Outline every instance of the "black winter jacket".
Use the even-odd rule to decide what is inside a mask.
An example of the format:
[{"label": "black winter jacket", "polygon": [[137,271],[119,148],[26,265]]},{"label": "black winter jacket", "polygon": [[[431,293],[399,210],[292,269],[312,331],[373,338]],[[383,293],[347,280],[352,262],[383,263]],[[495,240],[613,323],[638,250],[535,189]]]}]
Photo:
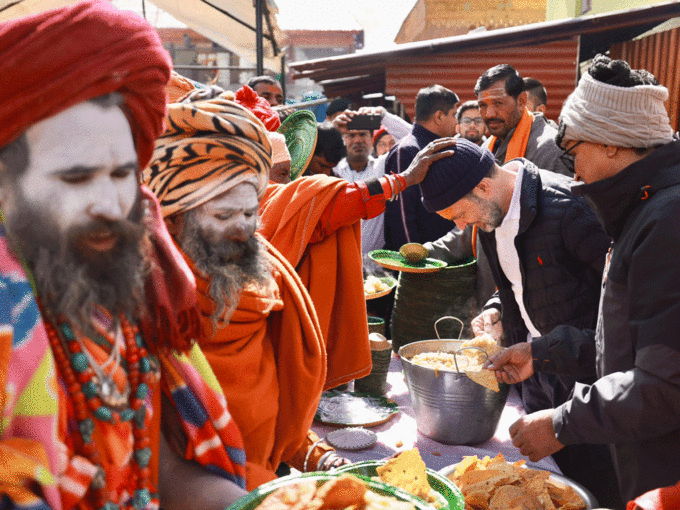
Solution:
[{"label": "black winter jacket", "polygon": [[[565,324],[580,328],[595,328],[602,275],[607,251],[611,242],[586,199],[571,195],[573,180],[553,172],[537,169],[534,164],[523,158],[518,158],[524,168],[520,201],[520,226],[515,242],[519,257],[522,278],[524,305],[531,320],[541,334],[546,334],[556,327]],[[502,320],[507,346],[526,341],[528,333],[509,281],[503,272],[497,254],[495,234],[479,231],[479,237],[499,291],[485,306],[502,308]],[[586,382],[594,381],[594,364],[591,357],[589,366],[582,374],[564,375],[559,378],[551,374],[537,373],[521,385],[520,390],[525,408],[529,412],[555,407],[567,400],[575,381],[586,375],[591,377]]]},{"label": "black winter jacket", "polygon": [[576,187],[574,192],[585,195],[593,204],[614,242],[607,270],[596,331],[581,331],[567,327],[559,328],[533,343],[543,351],[539,359],[546,362],[533,364],[539,370],[567,371],[575,367],[595,342],[598,380],[590,386],[577,384],[572,399],[554,411],[553,420],[557,437],[563,444],[610,443],[624,502],[655,488],[674,485],[680,478],[680,323],[680,140],[657,149],[612,177],[590,184]]},{"label": "black winter jacket", "polygon": [[[533,324],[544,335],[559,325],[568,324],[580,328],[591,328],[595,326],[602,274],[607,251],[611,242],[586,200],[571,194],[572,179],[540,169],[527,160],[519,158],[524,167],[520,200],[520,224],[515,243],[519,256],[522,277],[524,304]],[[503,325],[508,345],[526,341],[528,332],[520,313],[511,284],[501,269],[496,248],[495,233],[480,232],[479,236],[497,285],[497,299],[489,302],[486,307],[501,304]]]}]

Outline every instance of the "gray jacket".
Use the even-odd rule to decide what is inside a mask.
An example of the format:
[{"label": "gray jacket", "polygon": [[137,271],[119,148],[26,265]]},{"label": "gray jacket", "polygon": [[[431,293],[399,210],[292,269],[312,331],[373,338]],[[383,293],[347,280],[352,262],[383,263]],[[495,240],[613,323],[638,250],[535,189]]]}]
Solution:
[{"label": "gray jacket", "polygon": [[576,384],[571,400],[555,409],[553,420],[558,439],[564,444],[610,443],[624,501],[628,501],[652,489],[676,484],[680,477],[680,321],[680,140],[663,146],[609,179],[574,187],[574,194],[582,194],[590,201],[614,242],[605,275],[596,331],[582,331],[564,326],[533,342],[535,369],[559,372],[590,364],[587,359],[595,343],[598,381],[591,385]]},{"label": "gray jacket", "polygon": [[[555,142],[555,137],[558,131],[548,123],[546,118],[541,114],[534,114],[534,121],[533,121],[524,157],[533,163],[539,168],[570,176],[574,176],[564,165],[560,158],[562,152]],[[506,161],[507,146],[515,133],[515,129],[512,129],[498,147],[494,154],[498,164],[503,165]]]}]

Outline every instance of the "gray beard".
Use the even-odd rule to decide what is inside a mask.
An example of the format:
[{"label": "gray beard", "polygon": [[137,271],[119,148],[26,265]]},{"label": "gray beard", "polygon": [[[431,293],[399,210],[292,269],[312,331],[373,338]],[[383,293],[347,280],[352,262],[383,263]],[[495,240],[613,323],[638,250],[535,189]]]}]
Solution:
[{"label": "gray beard", "polygon": [[195,219],[194,211],[188,211],[185,215],[184,225],[181,237],[180,246],[201,273],[209,279],[209,294],[216,308],[211,316],[214,332],[220,320],[227,322],[238,305],[242,291],[248,285],[264,285],[272,278],[271,269],[259,240],[254,236],[245,242],[235,242],[225,237],[217,242],[211,241]]},{"label": "gray beard", "polygon": [[[97,307],[102,307],[115,317],[122,314],[133,320],[139,319],[145,302],[144,286],[150,267],[148,231],[142,221],[144,205],[139,196],[129,219],[113,222],[95,220],[85,225],[71,228],[62,236],[51,217],[19,197],[15,214],[6,218],[5,224],[11,243],[20,256],[24,257],[33,273],[39,298],[53,320],[64,319],[85,333],[92,333],[91,316]],[[106,229],[118,234],[119,238],[114,248],[109,253],[91,252],[80,241],[83,235]]]}]

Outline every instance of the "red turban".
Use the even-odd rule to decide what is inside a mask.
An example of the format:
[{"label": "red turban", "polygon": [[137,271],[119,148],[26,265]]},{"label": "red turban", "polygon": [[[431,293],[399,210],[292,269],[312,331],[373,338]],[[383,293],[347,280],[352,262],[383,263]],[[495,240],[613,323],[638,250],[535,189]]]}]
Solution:
[{"label": "red turban", "polygon": [[250,110],[264,125],[268,131],[277,131],[281,124],[279,116],[271,107],[269,103],[263,98],[259,96],[252,88],[247,85],[243,85],[235,94],[235,102]]},{"label": "red turban", "polygon": [[141,169],[145,167],[153,154],[155,138],[162,133],[166,99],[165,85],[169,80],[171,61],[154,29],[142,18],[132,13],[116,10],[107,0],[87,0],[74,5],[41,13],[0,24],[0,148],[16,139],[32,125],[86,100],[116,91],[124,97]]}]

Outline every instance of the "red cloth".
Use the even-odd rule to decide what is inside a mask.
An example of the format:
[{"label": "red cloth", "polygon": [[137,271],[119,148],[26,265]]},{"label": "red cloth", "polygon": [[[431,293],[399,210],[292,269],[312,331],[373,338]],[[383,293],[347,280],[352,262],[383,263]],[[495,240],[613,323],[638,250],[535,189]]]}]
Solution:
[{"label": "red cloth", "polygon": [[258,96],[256,92],[247,85],[243,85],[235,94],[235,101],[252,112],[264,125],[268,131],[277,131],[281,124],[279,116],[271,107],[269,103],[263,98]]},{"label": "red cloth", "polygon": [[153,152],[155,138],[162,132],[167,97],[165,88],[170,76],[171,61],[156,32],[145,20],[131,12],[116,10],[107,0],[88,0],[77,4],[0,24],[0,139],[0,147],[11,142],[32,125],[86,100],[116,91],[124,97],[139,159],[140,168],[145,168]]},{"label": "red cloth", "polygon": [[658,489],[648,492],[628,503],[627,510],[675,510],[680,509],[680,482],[674,486],[668,487]]}]

